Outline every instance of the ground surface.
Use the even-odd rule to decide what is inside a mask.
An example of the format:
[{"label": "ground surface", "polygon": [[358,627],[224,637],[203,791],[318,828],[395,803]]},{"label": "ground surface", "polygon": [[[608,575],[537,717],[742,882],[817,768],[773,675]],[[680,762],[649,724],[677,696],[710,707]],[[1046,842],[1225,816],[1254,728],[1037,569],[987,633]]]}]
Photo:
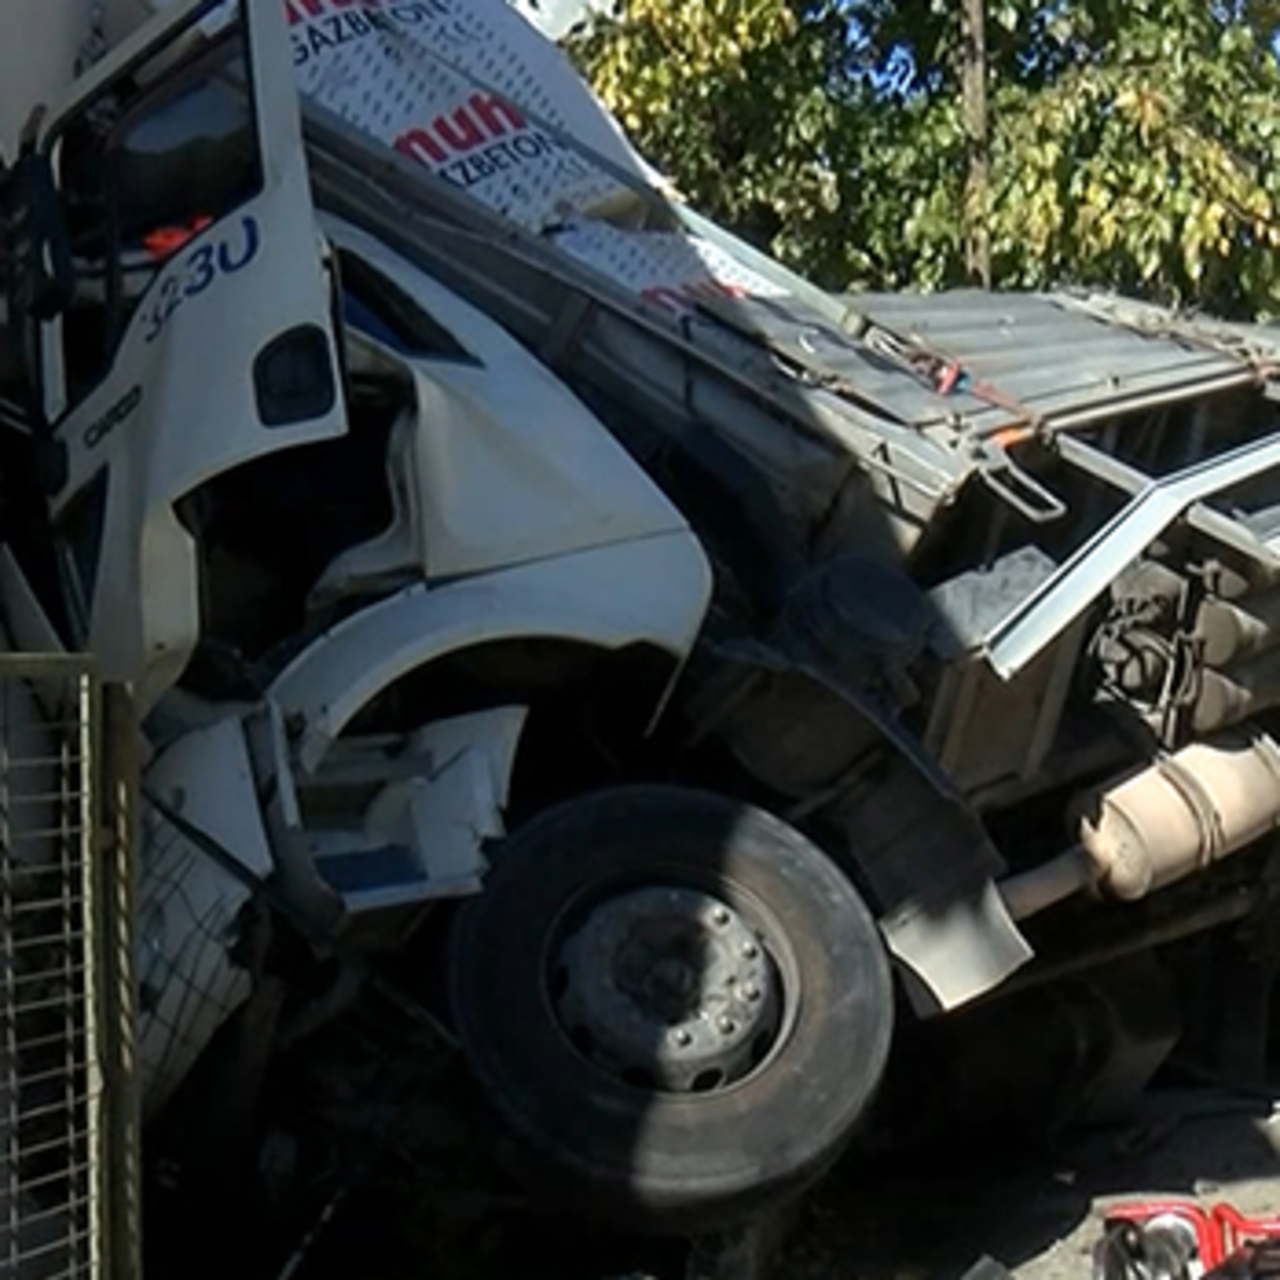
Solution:
[{"label": "ground surface", "polygon": [[[1139,1198],[1178,1196],[1209,1204],[1226,1199],[1248,1214],[1280,1213],[1280,1122],[1267,1099],[1201,1089],[1156,1093],[1125,1124],[1072,1137],[1048,1151],[1001,1143],[997,1128],[986,1142],[969,1135],[950,1144],[940,1140],[892,1162],[859,1156],[839,1167],[793,1215],[787,1240],[768,1274],[771,1280],[958,1280],[985,1255],[1009,1267],[1019,1280],[1092,1280],[1092,1253],[1107,1205]],[[415,1264],[374,1271],[351,1271],[352,1252],[343,1259],[343,1228],[320,1248],[330,1266],[317,1268],[315,1275],[428,1276],[435,1280],[695,1280],[722,1280],[720,1273],[689,1270],[686,1249],[675,1242],[630,1240],[591,1231],[573,1220],[527,1214],[516,1197],[505,1204],[457,1185],[443,1169],[436,1191],[421,1198]],[[347,1221],[361,1226],[353,1253],[366,1259],[371,1221],[359,1211]]]},{"label": "ground surface", "polygon": [[1280,1213],[1280,1123],[1267,1100],[1204,1089],[1153,1094],[1130,1123],[1073,1138],[1051,1153],[1025,1155],[997,1149],[996,1134],[985,1156],[967,1140],[964,1149],[935,1149],[928,1160],[878,1172],[842,1168],[812,1196],[775,1273],[789,1280],[955,1280],[985,1254],[1006,1265],[1022,1280],[1090,1280],[1091,1256],[1107,1205],[1156,1195],[1186,1197],[1208,1204],[1225,1199],[1250,1214]]},{"label": "ground surface", "polygon": [[[1046,1098],[1030,1109],[1001,1093],[996,1111],[951,1110],[949,1121],[922,1127],[913,1147],[887,1140],[876,1150],[855,1151],[792,1213],[786,1242],[776,1254],[770,1280],[959,1280],[983,1257],[997,1260],[1022,1280],[1092,1280],[1092,1253],[1107,1206],[1123,1200],[1170,1196],[1229,1201],[1248,1214],[1280,1214],[1280,1121],[1268,1093],[1206,1087],[1155,1089],[1119,1123],[1048,1139],[1018,1134],[1015,1125],[1050,1109]],[[375,1023],[358,1022],[320,1035],[282,1075],[270,1140],[259,1163],[267,1186],[315,1185],[287,1238],[300,1252],[288,1263],[218,1270],[250,1280],[572,1280],[764,1280],[737,1272],[691,1269],[685,1242],[622,1238],[533,1204],[510,1172],[509,1150],[455,1059],[397,1037],[387,1044]],[[956,1071],[955,1057],[944,1051],[906,1093],[912,1115],[926,1115],[929,1091]],[[207,1198],[198,1194],[193,1222],[207,1224]],[[1021,1070],[1036,1047],[1025,1043],[1012,1065]]]}]

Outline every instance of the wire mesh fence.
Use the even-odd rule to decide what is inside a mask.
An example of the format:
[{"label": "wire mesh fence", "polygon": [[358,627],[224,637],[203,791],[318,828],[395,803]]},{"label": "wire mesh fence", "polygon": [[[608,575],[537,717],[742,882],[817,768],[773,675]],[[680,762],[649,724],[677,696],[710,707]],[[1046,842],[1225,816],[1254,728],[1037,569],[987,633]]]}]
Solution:
[{"label": "wire mesh fence", "polygon": [[138,1040],[140,1073],[145,1085],[145,1113],[153,1114],[163,1108],[219,1027],[251,993],[248,969],[236,961],[233,943],[238,936],[240,913],[251,896],[244,886],[224,872],[153,805],[143,800],[140,810],[142,862],[138,948],[140,972]]},{"label": "wire mesh fence", "polygon": [[132,1020],[129,789],[111,763],[101,692],[85,666],[76,659],[29,659],[0,654],[0,1276],[14,1280],[128,1280],[136,1245],[136,1128],[131,1101]]}]

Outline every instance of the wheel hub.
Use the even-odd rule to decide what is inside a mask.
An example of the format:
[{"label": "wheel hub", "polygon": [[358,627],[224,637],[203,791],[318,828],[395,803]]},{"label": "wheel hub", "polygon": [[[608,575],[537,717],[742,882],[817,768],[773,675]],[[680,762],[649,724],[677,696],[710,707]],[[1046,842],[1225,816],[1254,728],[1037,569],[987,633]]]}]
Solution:
[{"label": "wheel hub", "polygon": [[765,949],[746,921],[724,901],[701,890],[674,886],[643,888],[612,897],[593,909],[577,931],[563,941],[553,962],[552,984],[559,1021],[578,1047],[598,1065],[633,1084],[681,1093],[719,1088],[745,1076],[767,1052],[778,1025],[779,985]]}]

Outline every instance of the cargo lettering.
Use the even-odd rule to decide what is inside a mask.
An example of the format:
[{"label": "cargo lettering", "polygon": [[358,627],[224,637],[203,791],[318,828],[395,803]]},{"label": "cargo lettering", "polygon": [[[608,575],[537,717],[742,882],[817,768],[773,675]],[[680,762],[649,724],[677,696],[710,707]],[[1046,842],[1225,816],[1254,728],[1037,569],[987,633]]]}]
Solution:
[{"label": "cargo lettering", "polygon": [[[475,91],[464,103],[425,122],[405,128],[391,143],[399,153],[432,170],[460,189],[474,188],[490,178],[564,150],[560,143],[543,131],[535,130],[519,108],[498,95]],[[455,23],[458,15],[446,0],[284,0],[291,29],[295,68],[301,68],[334,49],[381,34],[394,34],[398,25]]]},{"label": "cargo lettering", "polygon": [[[375,0],[290,0],[287,10],[290,24],[294,67],[301,67],[324,52],[360,41],[377,33],[394,34],[402,27],[419,25],[448,15],[447,7],[425,0],[417,0],[413,3],[378,4]],[[291,29],[304,23],[300,30]]]},{"label": "cargo lettering", "polygon": [[696,310],[700,301],[721,298],[749,298],[749,291],[737,285],[729,284],[708,277],[683,282],[672,286],[653,286],[641,290],[641,297],[646,301],[676,315],[684,315]]},{"label": "cargo lettering", "polygon": [[284,0],[289,27],[337,13],[355,10],[371,11],[380,10],[393,17],[401,14],[401,20],[422,21],[429,17],[449,18],[455,15],[445,0],[415,0],[411,3],[404,0]]},{"label": "cargo lettering", "polygon": [[491,145],[479,153],[447,163],[439,169],[440,175],[453,184],[464,189],[472,187],[497,173],[505,172],[525,161],[532,160],[551,153],[555,148],[553,140],[540,133],[532,133],[519,136],[509,141]]},{"label": "cargo lettering", "polygon": [[355,9],[325,16],[317,20],[301,31],[291,35],[295,68],[303,66],[313,57],[327,50],[343,46],[365,38],[379,31],[395,32],[395,24],[387,15],[375,9]]},{"label": "cargo lettering", "polygon": [[509,129],[517,132],[527,128],[527,120],[517,108],[496,97],[477,93],[472,95],[467,103],[448,114],[437,116],[428,126],[411,128],[397,138],[394,144],[397,151],[425,165],[443,165],[455,154],[468,152],[492,139],[502,138]]},{"label": "cargo lettering", "polygon": [[438,116],[426,126],[414,126],[395,139],[394,147],[403,155],[437,171],[445,179],[462,188],[470,188],[490,177],[551,154],[559,149],[559,144],[544,132],[530,130],[526,119],[519,109],[502,99],[490,95],[474,94],[464,105],[449,113]]}]

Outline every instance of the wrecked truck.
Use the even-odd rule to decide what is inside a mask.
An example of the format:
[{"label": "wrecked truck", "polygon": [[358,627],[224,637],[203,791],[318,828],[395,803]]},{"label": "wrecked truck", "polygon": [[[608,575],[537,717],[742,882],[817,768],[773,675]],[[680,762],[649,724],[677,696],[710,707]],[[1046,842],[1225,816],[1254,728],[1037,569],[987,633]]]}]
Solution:
[{"label": "wrecked truck", "polygon": [[[938,1016],[1049,970],[1142,953],[1266,906],[1265,839],[1280,819],[1280,753],[1271,716],[1280,699],[1280,444],[1274,400],[1277,335],[1094,294],[833,297],[790,274],[548,120],[538,135],[627,192],[554,235],[534,230],[422,163],[427,141],[391,147],[296,89],[297,39],[278,0],[179,0],[139,27],[79,81],[70,104],[36,117],[3,181],[5,302],[0,338],[5,494],[0,600],[9,643],[22,650],[80,649],[132,692],[141,717],[144,813],[139,917],[140,1057],[148,1116],[158,1116],[252,985],[244,909],[260,887],[306,935],[325,979],[307,987],[318,1025],[341,987],[318,936],[374,958],[443,919],[443,1007],[482,1090],[542,1181],[592,1210],[651,1227],[707,1225],[801,1188],[834,1161],[866,1114],[884,1074],[893,1026]],[[642,243],[737,263],[736,283],[637,289],[611,269]],[[476,83],[496,131],[537,113]],[[369,36],[409,17],[370,1]]]}]

